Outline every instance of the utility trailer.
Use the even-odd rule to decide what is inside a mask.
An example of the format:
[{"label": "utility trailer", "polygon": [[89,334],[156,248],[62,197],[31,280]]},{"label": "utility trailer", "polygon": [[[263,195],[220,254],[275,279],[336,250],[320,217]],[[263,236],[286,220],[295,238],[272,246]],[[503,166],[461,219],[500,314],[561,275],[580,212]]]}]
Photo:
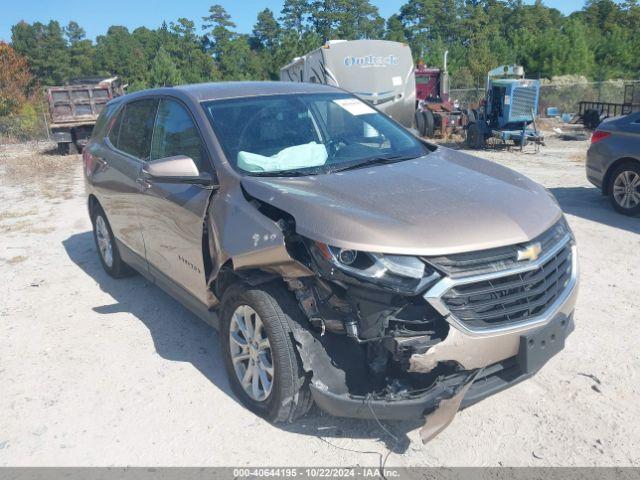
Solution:
[{"label": "utility trailer", "polygon": [[95,123],[105,104],[114,97],[125,94],[118,77],[108,78],[100,78],[90,77],[72,81],[69,85],[50,87],[46,91],[51,121],[50,127],[51,137],[58,145],[58,154],[65,155],[71,153],[79,153],[88,141]]},{"label": "utility trailer", "polygon": [[494,138],[503,143],[512,143],[522,148],[529,143],[533,143],[537,146],[544,145],[544,136],[536,129],[535,118],[537,114],[540,89],[540,82],[536,80],[525,79],[523,66],[510,66],[504,65],[491,70],[487,76],[487,85],[486,98],[482,101],[479,109],[468,111],[468,123],[466,127],[466,143],[471,148],[482,148],[486,145],[489,138]]},{"label": "utility trailer", "polygon": [[582,123],[588,130],[595,130],[602,121],[606,118],[628,115],[635,112],[640,111],[640,82],[633,82],[625,85],[623,103],[591,101],[580,101],[577,114],[573,118],[570,123]]},{"label": "utility trailer", "polygon": [[320,83],[336,86],[349,91],[408,128],[413,126],[416,103],[416,89],[413,60],[409,46],[403,43],[380,40],[331,40],[321,47],[295,59],[280,69],[280,81]]},{"label": "utility trailer", "polygon": [[420,61],[415,71],[417,107],[415,114],[415,120],[416,128],[421,136],[428,137],[446,137],[450,134],[462,129],[465,124],[465,115],[458,105],[451,101],[449,95],[449,77],[447,69],[447,58],[448,52],[445,51],[443,68],[428,68],[425,63]]}]

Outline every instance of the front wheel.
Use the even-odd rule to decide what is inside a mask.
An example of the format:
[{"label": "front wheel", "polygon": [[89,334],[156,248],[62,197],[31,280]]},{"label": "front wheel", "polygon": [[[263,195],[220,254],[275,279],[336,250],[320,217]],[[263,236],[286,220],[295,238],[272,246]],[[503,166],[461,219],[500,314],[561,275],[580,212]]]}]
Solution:
[{"label": "front wheel", "polygon": [[609,195],[613,206],[617,211],[626,215],[636,215],[640,213],[640,164],[623,164],[614,171],[610,178],[609,191]]},{"label": "front wheel", "polygon": [[258,287],[251,287],[240,284],[233,285],[225,293],[222,299],[220,340],[226,368],[233,391],[243,404],[252,411],[274,423],[291,422],[305,414],[313,404],[307,380],[294,344],[292,331],[295,327],[296,320],[300,321],[302,313],[290,293],[281,285],[272,283]]},{"label": "front wheel", "polygon": [[105,271],[111,276],[115,278],[119,278],[129,276],[135,272],[122,260],[109,223],[104,212],[100,206],[96,206],[92,217],[94,241],[98,250],[100,261]]}]

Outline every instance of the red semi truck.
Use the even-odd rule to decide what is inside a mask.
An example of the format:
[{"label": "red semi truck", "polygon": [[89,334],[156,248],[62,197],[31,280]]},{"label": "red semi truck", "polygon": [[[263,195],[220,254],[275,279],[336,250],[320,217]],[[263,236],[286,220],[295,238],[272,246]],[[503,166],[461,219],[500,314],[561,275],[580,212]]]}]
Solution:
[{"label": "red semi truck", "polygon": [[430,137],[440,136],[444,137],[457,130],[461,130],[464,125],[465,119],[463,112],[449,97],[449,77],[447,69],[447,52],[445,52],[443,68],[428,68],[424,62],[419,62],[415,71],[416,87],[416,102],[415,125],[421,136]]}]

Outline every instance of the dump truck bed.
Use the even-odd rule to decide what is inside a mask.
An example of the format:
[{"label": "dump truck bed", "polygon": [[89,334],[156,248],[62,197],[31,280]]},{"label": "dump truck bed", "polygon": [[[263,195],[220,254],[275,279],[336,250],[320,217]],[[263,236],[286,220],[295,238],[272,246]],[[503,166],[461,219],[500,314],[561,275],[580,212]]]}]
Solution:
[{"label": "dump truck bed", "polygon": [[107,84],[98,84],[94,85],[72,85],[52,87],[47,90],[47,94],[52,123],[52,126],[69,126],[93,124],[106,103],[113,97],[113,92],[111,86]]}]

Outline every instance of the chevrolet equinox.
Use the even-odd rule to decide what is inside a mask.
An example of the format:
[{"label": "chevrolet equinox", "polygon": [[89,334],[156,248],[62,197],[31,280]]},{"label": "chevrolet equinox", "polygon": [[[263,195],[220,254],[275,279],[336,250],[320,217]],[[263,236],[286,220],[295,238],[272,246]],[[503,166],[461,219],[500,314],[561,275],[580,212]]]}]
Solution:
[{"label": "chevrolet equinox", "polygon": [[100,261],[108,274],[118,278],[136,270],[173,296],[219,331],[221,350],[233,390],[245,406],[273,422],[290,422],[307,413],[313,402],[332,415],[384,419],[426,418],[420,435],[425,443],[447,426],[457,411],[531,376],[564,347],[565,338],[572,330],[578,275],[575,240],[556,201],[547,190],[523,176],[497,164],[422,141],[370,105],[341,90],[325,85],[279,82],[240,82],[182,86],[144,91],[114,99],[103,109],[83,156],[89,211]]}]

